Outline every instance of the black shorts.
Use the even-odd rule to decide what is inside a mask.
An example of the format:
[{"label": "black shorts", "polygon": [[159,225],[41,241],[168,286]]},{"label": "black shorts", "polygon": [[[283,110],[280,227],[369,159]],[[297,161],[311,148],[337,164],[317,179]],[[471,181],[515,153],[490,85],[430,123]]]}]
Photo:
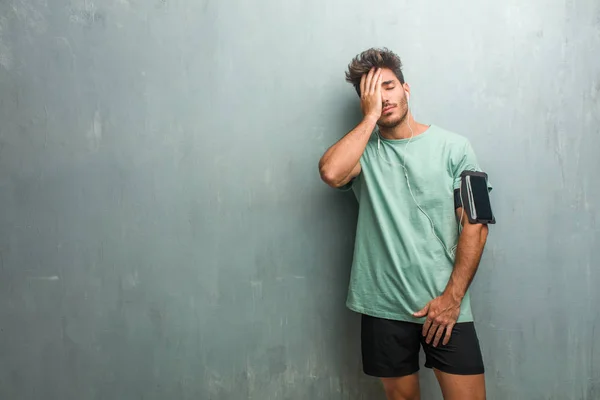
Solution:
[{"label": "black shorts", "polygon": [[422,345],[426,357],[425,368],[434,368],[446,373],[462,375],[484,374],[484,367],[478,339],[473,322],[459,323],[454,326],[449,343],[445,345],[440,342],[437,348],[425,342],[426,338],[422,336],[422,324],[384,319],[362,315],[361,330],[361,341],[363,368],[365,374],[377,377],[399,377],[413,374],[419,370],[419,352]]}]

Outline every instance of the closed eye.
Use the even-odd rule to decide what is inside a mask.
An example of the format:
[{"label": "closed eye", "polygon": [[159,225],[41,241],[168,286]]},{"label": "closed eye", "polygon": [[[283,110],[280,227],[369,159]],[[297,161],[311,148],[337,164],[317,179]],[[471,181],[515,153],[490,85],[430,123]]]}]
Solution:
[{"label": "closed eye", "polygon": [[382,86],[387,90],[391,90],[395,88],[395,83],[397,83],[393,80],[389,80],[384,82],[383,81]]}]

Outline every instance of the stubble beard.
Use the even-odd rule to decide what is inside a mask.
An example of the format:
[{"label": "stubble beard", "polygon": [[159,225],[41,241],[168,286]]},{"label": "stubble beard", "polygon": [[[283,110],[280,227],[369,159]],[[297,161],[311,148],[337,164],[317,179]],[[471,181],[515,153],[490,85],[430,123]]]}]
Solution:
[{"label": "stubble beard", "polygon": [[387,129],[391,129],[396,127],[403,123],[406,119],[408,114],[408,107],[407,107],[405,102],[402,104],[403,108],[403,114],[399,117],[393,120],[387,120],[383,119],[383,118],[378,121],[378,125],[383,128]]}]

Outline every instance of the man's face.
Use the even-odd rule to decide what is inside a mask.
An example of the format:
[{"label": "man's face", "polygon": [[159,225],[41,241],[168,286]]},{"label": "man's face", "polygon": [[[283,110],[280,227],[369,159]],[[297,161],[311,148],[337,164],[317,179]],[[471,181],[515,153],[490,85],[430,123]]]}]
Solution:
[{"label": "man's face", "polygon": [[381,89],[382,99],[382,114],[377,123],[380,126],[384,128],[394,128],[404,121],[408,112],[408,104],[405,89],[391,69],[384,68],[381,73],[382,75],[382,85]]}]

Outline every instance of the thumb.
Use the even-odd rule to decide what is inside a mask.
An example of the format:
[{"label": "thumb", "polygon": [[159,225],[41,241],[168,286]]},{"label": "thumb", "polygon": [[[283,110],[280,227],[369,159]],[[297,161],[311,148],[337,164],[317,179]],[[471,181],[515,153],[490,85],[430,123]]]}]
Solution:
[{"label": "thumb", "polygon": [[429,306],[429,304],[427,304],[424,308],[417,312],[413,314],[414,316],[419,318],[422,317],[426,316],[428,312]]}]

